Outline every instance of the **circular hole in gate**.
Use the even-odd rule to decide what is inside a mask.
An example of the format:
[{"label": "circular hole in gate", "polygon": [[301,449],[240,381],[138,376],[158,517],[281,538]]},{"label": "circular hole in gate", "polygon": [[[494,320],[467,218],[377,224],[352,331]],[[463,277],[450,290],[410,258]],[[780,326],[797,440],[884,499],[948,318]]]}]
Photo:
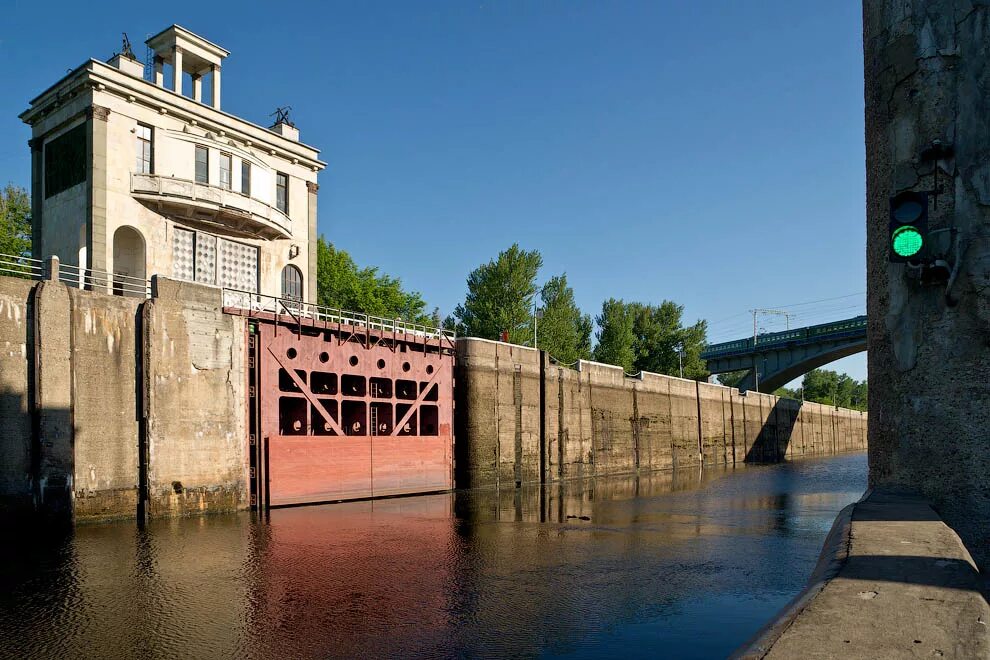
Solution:
[{"label": "circular hole in gate", "polygon": [[402,370],[407,373],[410,369],[411,368],[409,363],[408,362],[404,362],[402,366]]},{"label": "circular hole in gate", "polygon": [[349,364],[352,366],[357,366],[359,361],[357,357],[358,356],[351,356],[349,359]]},{"label": "circular hole in gate", "polygon": [[427,374],[431,374],[434,372],[434,368],[432,365],[428,365],[426,368],[426,372]]},{"label": "circular hole in gate", "polygon": [[329,361],[329,354],[326,352],[321,352],[319,355],[319,359],[321,363],[325,363]]},{"label": "circular hole in gate", "polygon": [[384,359],[379,359],[377,362],[377,367],[380,369],[384,369],[386,365],[386,363]]},{"label": "circular hole in gate", "polygon": [[295,359],[297,355],[297,351],[293,348],[289,348],[286,352],[288,359]]}]

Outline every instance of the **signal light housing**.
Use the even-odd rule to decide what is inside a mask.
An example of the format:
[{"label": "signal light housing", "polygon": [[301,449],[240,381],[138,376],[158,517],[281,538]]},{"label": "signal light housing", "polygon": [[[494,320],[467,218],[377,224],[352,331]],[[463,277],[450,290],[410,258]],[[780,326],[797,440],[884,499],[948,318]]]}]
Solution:
[{"label": "signal light housing", "polygon": [[924,192],[907,191],[890,198],[889,247],[889,262],[904,263],[910,262],[921,263],[927,259],[928,209],[928,195]]}]

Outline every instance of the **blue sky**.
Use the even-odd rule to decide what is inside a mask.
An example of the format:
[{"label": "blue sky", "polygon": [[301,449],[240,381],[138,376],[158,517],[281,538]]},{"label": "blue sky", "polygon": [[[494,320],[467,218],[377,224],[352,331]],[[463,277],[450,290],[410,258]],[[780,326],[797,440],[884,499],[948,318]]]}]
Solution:
[{"label": "blue sky", "polygon": [[[668,298],[686,306],[685,319],[708,318],[716,341],[753,331],[748,310],[852,296],[793,308],[796,325],[862,314],[865,286],[863,99],[860,2],[847,1],[681,2],[544,1],[522,2],[195,2],[139,3],[105,0],[95,9],[84,3],[7,1],[0,29],[0,182],[29,186],[29,128],[16,119],[30,99],[88,57],[108,59],[126,30],[142,58],[144,38],[176,22],[231,50],[223,74],[223,109],[264,125],[279,105],[291,105],[303,141],[318,147],[329,165],[320,178],[319,231],[362,263],[378,265],[447,313],[463,298],[467,273],[515,241],[544,255],[543,279],[565,271],[582,308],[594,314],[607,296],[654,303]],[[834,364],[859,379],[866,376],[862,353]],[[768,317],[759,324],[769,330],[782,328],[782,319]]]}]

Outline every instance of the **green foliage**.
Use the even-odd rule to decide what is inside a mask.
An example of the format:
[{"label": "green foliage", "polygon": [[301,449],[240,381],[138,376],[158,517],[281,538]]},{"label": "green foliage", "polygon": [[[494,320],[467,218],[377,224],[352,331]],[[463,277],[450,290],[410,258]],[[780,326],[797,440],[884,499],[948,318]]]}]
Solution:
[{"label": "green foliage", "polygon": [[632,371],[636,355],[634,349],[634,343],[636,339],[634,328],[635,319],[628,306],[621,300],[611,298],[603,302],[601,313],[595,319],[599,329],[596,335],[597,341],[594,351],[595,360],[604,363],[620,366],[627,371]]},{"label": "green foliage", "polygon": [[569,364],[581,359],[591,359],[591,317],[581,313],[575,302],[573,289],[567,284],[566,275],[552,277],[542,288],[541,293],[543,316],[537,323],[538,346],[560,362]]},{"label": "green foliage", "polygon": [[346,251],[338,249],[321,236],[318,240],[317,251],[317,297],[320,305],[354,311],[387,318],[395,318],[438,326],[440,319],[438,309],[431,314],[426,313],[426,304],[419,293],[405,291],[399,279],[380,273],[376,267],[359,267]]},{"label": "green foliage", "polygon": [[[706,342],[706,321],[700,321],[689,327],[682,326],[683,306],[666,300],[659,305],[646,305],[639,303],[630,303],[629,308],[634,320],[633,330],[635,338],[633,348],[635,355],[634,370],[679,376],[683,367],[684,378],[701,379],[707,377],[708,373],[700,356]],[[679,359],[679,354],[682,350],[684,355]]]},{"label": "green foliage", "polygon": [[859,410],[867,410],[867,394],[868,390],[867,381],[857,381],[844,373],[821,369],[815,369],[806,374],[802,383],[803,396],[805,400]]},{"label": "green foliage", "polygon": [[455,309],[453,322],[459,325],[465,335],[496,340],[502,331],[508,331],[510,343],[524,344],[532,342],[532,322],[533,300],[537,290],[536,278],[543,261],[539,251],[523,251],[517,243],[501,252],[496,259],[480,266],[469,274],[467,282],[468,291],[465,302]]},{"label": "green foliage", "polygon": [[747,370],[741,370],[737,371],[725,372],[717,375],[717,379],[723,386],[734,387],[738,385],[738,384],[748,372]]},{"label": "green foliage", "polygon": [[27,191],[9,183],[0,193],[0,253],[9,255],[31,257],[31,207],[30,198]]}]

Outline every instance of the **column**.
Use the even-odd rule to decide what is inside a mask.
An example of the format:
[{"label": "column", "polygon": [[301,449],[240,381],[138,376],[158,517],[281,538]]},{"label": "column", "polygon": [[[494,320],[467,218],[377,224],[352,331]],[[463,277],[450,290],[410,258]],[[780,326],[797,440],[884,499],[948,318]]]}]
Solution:
[{"label": "column", "polygon": [[[90,269],[97,271],[106,271],[107,267],[107,151],[108,147],[107,126],[110,109],[93,104],[87,111],[88,120],[87,143],[87,161],[89,165],[87,179],[87,250]],[[101,289],[94,284],[94,290]]]},{"label": "column", "polygon": [[153,60],[154,64],[154,84],[159,87],[164,87],[163,60],[159,55],[155,55]]},{"label": "column", "polygon": [[193,99],[198,102],[202,102],[202,76],[198,74],[194,74],[191,76],[192,82],[192,89]]},{"label": "column", "polygon": [[39,259],[44,258],[43,249],[42,224],[43,192],[43,139],[38,136],[28,141],[31,151],[31,204],[32,226],[32,258]]},{"label": "column", "polygon": [[306,301],[317,304],[317,244],[318,240],[317,233],[317,195],[319,187],[316,182],[307,182],[308,214],[307,218],[308,236],[308,262],[306,292]]},{"label": "column", "polygon": [[[919,489],[966,544],[981,571],[990,570],[990,452],[987,447],[990,407],[988,330],[990,326],[990,152],[988,81],[990,77],[990,43],[986,36],[990,8],[984,3],[964,3],[947,0],[864,0],[865,109],[869,399],[869,481],[871,487]],[[938,200],[929,199],[929,230],[945,230],[953,239],[940,248],[934,236],[929,245],[943,252],[954,274],[923,285],[905,264],[888,260],[890,197],[905,191],[932,191],[937,170]]]},{"label": "column", "polygon": [[220,65],[212,65],[212,107],[219,109],[220,105],[221,91],[220,92],[221,76],[221,69]]},{"label": "column", "polygon": [[180,47],[176,46],[173,51],[174,56],[173,59],[174,68],[173,73],[173,90],[177,93],[181,95],[183,94],[183,85],[182,72],[183,74],[182,50]]}]

